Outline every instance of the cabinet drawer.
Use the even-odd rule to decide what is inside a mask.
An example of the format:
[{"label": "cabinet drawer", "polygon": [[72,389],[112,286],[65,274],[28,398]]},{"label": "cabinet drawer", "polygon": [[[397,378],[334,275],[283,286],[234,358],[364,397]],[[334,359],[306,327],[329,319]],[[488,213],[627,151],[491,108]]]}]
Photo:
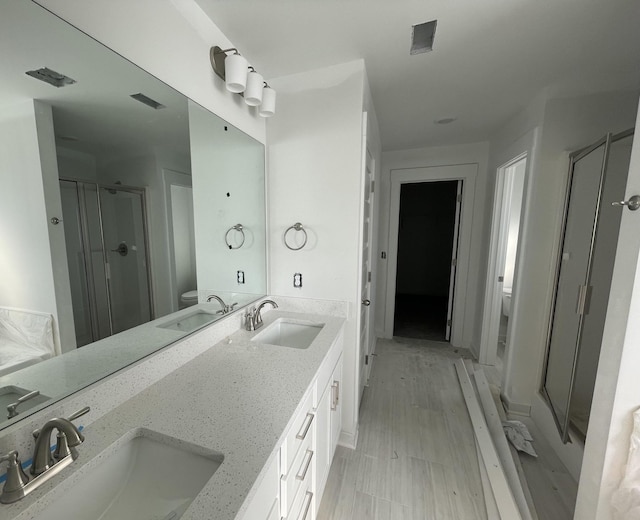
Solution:
[{"label": "cabinet drawer", "polygon": [[311,391],[305,396],[303,406],[300,412],[296,418],[283,443],[280,451],[281,457],[281,472],[283,476],[287,476],[291,470],[293,462],[297,455],[303,443],[313,435],[315,415],[313,408],[313,392]]},{"label": "cabinet drawer", "polygon": [[297,496],[299,490],[305,482],[311,481],[310,475],[314,472],[316,455],[313,440],[311,432],[303,442],[300,448],[289,473],[281,477],[280,482],[280,495],[282,516],[287,517],[292,507],[294,500]]},{"label": "cabinet drawer", "polygon": [[313,520],[315,515],[314,496],[312,485],[311,471],[309,471],[305,479],[300,486],[287,515],[283,515],[283,519],[288,520]]}]

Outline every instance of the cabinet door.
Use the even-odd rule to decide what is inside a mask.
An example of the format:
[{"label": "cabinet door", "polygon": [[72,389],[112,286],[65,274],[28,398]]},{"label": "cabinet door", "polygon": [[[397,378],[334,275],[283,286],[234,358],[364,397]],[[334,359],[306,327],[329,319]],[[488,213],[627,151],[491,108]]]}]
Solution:
[{"label": "cabinet door", "polygon": [[341,356],[335,368],[329,383],[330,403],[330,430],[331,432],[330,439],[329,465],[331,462],[337,446],[341,430],[342,418],[342,358]]},{"label": "cabinet door", "polygon": [[329,471],[332,457],[331,444],[331,421],[330,413],[332,393],[330,383],[325,388],[318,405],[316,419],[316,450],[315,487],[316,495],[321,497]]}]

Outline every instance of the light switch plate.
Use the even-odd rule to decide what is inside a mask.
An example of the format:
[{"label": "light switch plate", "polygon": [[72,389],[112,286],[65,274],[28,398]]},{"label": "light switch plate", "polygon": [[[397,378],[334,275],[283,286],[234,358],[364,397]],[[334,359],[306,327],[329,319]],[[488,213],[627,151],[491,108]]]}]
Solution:
[{"label": "light switch plate", "polygon": [[300,273],[294,273],[293,280],[293,284],[294,288],[301,288],[302,286],[302,274]]},{"label": "light switch plate", "polygon": [[238,270],[237,273],[237,283],[240,284],[244,284],[245,282],[245,276],[244,271]]}]

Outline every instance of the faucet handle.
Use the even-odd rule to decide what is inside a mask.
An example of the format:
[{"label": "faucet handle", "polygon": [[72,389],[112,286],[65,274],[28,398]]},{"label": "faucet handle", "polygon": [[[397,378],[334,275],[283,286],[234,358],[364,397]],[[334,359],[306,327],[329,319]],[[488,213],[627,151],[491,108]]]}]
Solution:
[{"label": "faucet handle", "polygon": [[90,410],[90,408],[91,407],[87,406],[75,412],[68,417],[67,416],[67,420],[72,421],[80,417],[86,415]]},{"label": "faucet handle", "polygon": [[[90,411],[90,408],[91,407],[87,406],[73,413],[68,417],[66,419],[70,422],[86,414]],[[41,430],[37,429],[32,432],[33,438],[37,439],[39,435]]]},{"label": "faucet handle", "polygon": [[8,467],[6,475],[6,481],[0,496],[0,503],[9,503],[14,502],[23,496],[23,490],[30,478],[23,471],[21,462],[18,458],[18,452],[13,450],[0,457],[0,462],[8,462]]}]

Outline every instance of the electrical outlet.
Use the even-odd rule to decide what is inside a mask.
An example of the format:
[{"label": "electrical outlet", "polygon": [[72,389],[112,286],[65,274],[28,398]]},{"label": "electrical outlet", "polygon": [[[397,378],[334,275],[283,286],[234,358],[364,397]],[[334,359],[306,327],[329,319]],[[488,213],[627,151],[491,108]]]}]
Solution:
[{"label": "electrical outlet", "polygon": [[240,284],[244,284],[245,282],[245,276],[244,271],[238,270],[237,273],[237,283]]},{"label": "electrical outlet", "polygon": [[293,280],[293,286],[296,288],[301,288],[302,286],[302,274],[300,273],[294,273]]}]

